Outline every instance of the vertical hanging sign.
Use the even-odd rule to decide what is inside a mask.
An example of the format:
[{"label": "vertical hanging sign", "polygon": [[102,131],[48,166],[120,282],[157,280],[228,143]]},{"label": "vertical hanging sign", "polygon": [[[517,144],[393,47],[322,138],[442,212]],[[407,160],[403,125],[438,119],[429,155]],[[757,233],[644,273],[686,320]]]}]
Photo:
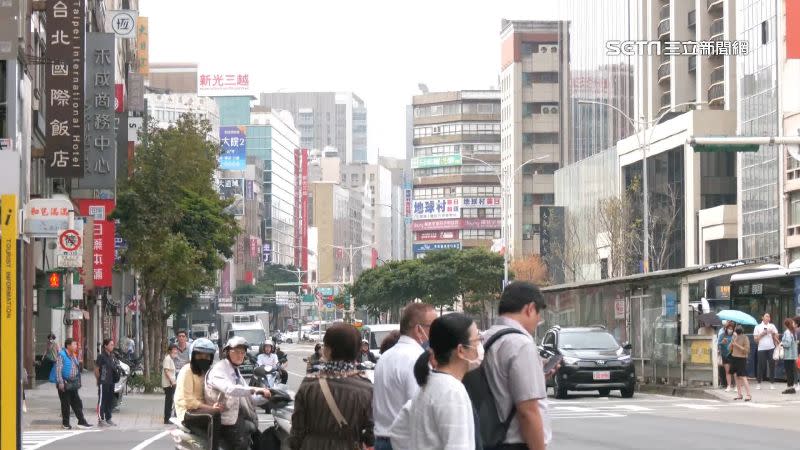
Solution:
[{"label": "vertical hanging sign", "polygon": [[79,178],[84,176],[84,152],[83,145],[84,123],[84,58],[85,0],[47,1],[47,57],[60,63],[47,66],[46,77],[46,155],[45,176],[55,178]]},{"label": "vertical hanging sign", "polygon": [[87,127],[86,129],[84,178],[79,182],[80,188],[97,189],[113,189],[115,185],[116,163],[115,100],[115,36],[111,33],[92,33],[87,34],[86,42],[87,70],[86,84],[87,108]]},{"label": "vertical hanging sign", "polygon": [[2,195],[0,202],[0,295],[2,306],[0,314],[0,338],[3,342],[4,351],[0,353],[0,401],[3,405],[0,414],[0,448],[6,449],[19,448],[17,414],[20,406],[19,401],[20,386],[18,382],[20,352],[17,326],[18,320],[17,275],[17,237],[18,233],[17,222],[17,195]]}]

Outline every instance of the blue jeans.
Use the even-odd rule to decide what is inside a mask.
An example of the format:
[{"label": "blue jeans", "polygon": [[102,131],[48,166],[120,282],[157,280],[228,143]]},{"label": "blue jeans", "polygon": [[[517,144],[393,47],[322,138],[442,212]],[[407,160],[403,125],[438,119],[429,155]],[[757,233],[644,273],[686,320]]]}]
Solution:
[{"label": "blue jeans", "polygon": [[383,437],[376,437],[374,446],[375,450],[392,450],[391,442],[390,442],[389,438]]}]

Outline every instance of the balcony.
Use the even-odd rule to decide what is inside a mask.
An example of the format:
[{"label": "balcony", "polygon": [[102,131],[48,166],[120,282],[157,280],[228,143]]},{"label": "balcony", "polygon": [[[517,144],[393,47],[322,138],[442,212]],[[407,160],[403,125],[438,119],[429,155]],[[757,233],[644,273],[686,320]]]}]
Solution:
[{"label": "balcony", "polygon": [[659,115],[667,111],[671,108],[671,91],[665,91],[661,96],[660,100],[660,104]]},{"label": "balcony", "polygon": [[534,84],[523,87],[522,97],[523,97],[522,101],[527,103],[536,102],[559,102],[559,84],[541,83]]},{"label": "balcony", "polygon": [[724,83],[720,83],[709,86],[707,94],[707,100],[710,108],[716,109],[720,109],[724,106],[724,102],[725,92]]},{"label": "balcony", "polygon": [[716,40],[723,40],[724,36],[724,18],[718,18],[713,21],[710,27],[710,36],[709,40],[715,41]]},{"label": "balcony", "polygon": [[524,55],[522,59],[522,72],[556,72],[560,70],[560,63],[559,52],[554,53],[537,53],[530,55]]},{"label": "balcony", "polygon": [[724,2],[724,0],[707,0],[707,9],[709,12],[716,8],[721,8]]},{"label": "balcony", "polygon": [[725,66],[721,65],[713,69],[710,76],[710,85],[718,84],[724,82],[724,72]]},{"label": "balcony", "polygon": [[691,55],[689,56],[688,65],[688,71],[690,72],[694,72],[696,71],[696,67],[697,59],[696,55]]},{"label": "balcony", "polygon": [[704,242],[722,239],[735,239],[737,236],[737,228],[738,218],[736,205],[720,205],[715,207],[700,210],[698,220],[699,226],[702,231],[702,238]]},{"label": "balcony", "polygon": [[659,14],[659,20],[662,21],[669,18],[670,16],[670,7],[669,3],[665,3],[665,4],[661,6]]},{"label": "balcony", "polygon": [[688,13],[688,28],[693,29],[696,25],[696,12],[697,11],[693,10]]},{"label": "balcony", "polygon": [[661,20],[658,26],[657,31],[658,36],[660,40],[669,40],[671,28],[670,24],[670,20],[668,16],[666,19]]},{"label": "balcony", "polygon": [[560,114],[533,114],[528,116],[523,116],[523,132],[529,132],[542,133],[559,132],[560,128]]},{"label": "balcony", "polygon": [[665,81],[669,82],[671,74],[671,63],[669,57],[667,57],[666,60],[661,63],[658,69],[657,74],[659,83],[665,82]]}]

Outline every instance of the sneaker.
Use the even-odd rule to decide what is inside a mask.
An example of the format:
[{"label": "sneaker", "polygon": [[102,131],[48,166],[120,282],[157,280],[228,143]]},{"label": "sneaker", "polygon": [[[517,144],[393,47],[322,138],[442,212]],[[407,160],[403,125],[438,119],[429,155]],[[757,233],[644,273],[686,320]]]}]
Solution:
[{"label": "sneaker", "polygon": [[756,386],[756,390],[761,390],[761,384],[759,384]]},{"label": "sneaker", "polygon": [[98,427],[107,427],[108,425],[106,421],[104,420],[99,420],[98,423]]},{"label": "sneaker", "polygon": [[117,426],[117,424],[111,420],[109,419],[110,420],[106,420],[107,427],[108,426]]},{"label": "sneaker", "polygon": [[72,430],[72,426],[70,425],[62,425],[62,429],[65,430]]},{"label": "sneaker", "polygon": [[725,389],[725,392],[729,392],[731,391],[731,387],[729,386],[728,385]]},{"label": "sneaker", "polygon": [[788,388],[781,393],[784,394],[795,394],[796,392],[794,388]]},{"label": "sneaker", "polygon": [[770,384],[770,390],[774,390],[775,388],[773,384]]},{"label": "sneaker", "polygon": [[88,423],[79,423],[78,426],[78,428],[85,429],[90,429],[94,426]]}]

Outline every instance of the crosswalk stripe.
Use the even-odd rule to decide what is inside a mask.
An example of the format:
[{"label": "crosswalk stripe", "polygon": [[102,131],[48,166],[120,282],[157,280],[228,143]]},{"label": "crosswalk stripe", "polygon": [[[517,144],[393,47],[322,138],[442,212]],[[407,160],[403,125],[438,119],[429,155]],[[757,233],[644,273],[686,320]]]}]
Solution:
[{"label": "crosswalk stripe", "polygon": [[775,408],[780,407],[780,405],[768,404],[759,403],[745,402],[746,403],[742,403],[742,405],[747,407],[759,409]]},{"label": "crosswalk stripe", "polygon": [[93,432],[98,430],[66,430],[64,431],[29,431],[23,432],[22,441],[22,450],[36,450],[57,441],[89,432]]},{"label": "crosswalk stripe", "polygon": [[674,405],[675,406],[685,407],[686,408],[698,410],[715,410],[719,407],[714,405],[710,405],[692,404],[679,403]]}]

